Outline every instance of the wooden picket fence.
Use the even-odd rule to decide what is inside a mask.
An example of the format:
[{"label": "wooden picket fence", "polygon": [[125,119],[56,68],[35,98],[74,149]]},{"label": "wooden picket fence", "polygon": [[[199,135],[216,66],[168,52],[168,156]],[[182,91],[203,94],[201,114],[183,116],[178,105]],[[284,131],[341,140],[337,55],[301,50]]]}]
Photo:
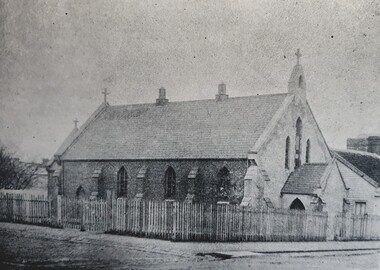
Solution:
[{"label": "wooden picket fence", "polygon": [[0,193],[0,220],[3,221],[23,223],[37,224],[44,225],[50,225],[52,221],[51,216],[51,204],[44,195],[22,194],[14,194]]},{"label": "wooden picket fence", "polygon": [[355,215],[345,214],[339,213],[341,214],[336,215],[334,221],[334,235],[336,240],[380,240],[380,216],[374,215]]},{"label": "wooden picket fence", "polygon": [[[46,196],[29,194],[0,194],[0,221],[36,224],[103,232],[108,232],[179,241],[315,241],[326,240],[327,236],[328,216],[326,212],[317,212],[281,209],[268,209],[260,211],[238,205],[218,204],[192,203],[173,201],[131,200],[120,198],[113,200],[80,200],[72,198],[58,196],[56,200],[49,200]],[[380,216],[367,215],[359,216],[338,214],[334,217],[332,229],[336,240],[380,240]]]},{"label": "wooden picket fence", "polygon": [[256,211],[249,208],[236,205],[220,205],[166,201],[138,201],[119,198],[113,208],[111,231],[120,233],[180,241],[311,241],[326,240],[327,230],[327,213],[278,209],[271,209],[263,211]]},{"label": "wooden picket fence", "polygon": [[72,228],[85,230],[92,231],[107,231],[107,203],[103,200],[93,200],[89,201],[83,200],[79,200],[75,198],[62,197],[60,206],[60,224],[65,228]]}]

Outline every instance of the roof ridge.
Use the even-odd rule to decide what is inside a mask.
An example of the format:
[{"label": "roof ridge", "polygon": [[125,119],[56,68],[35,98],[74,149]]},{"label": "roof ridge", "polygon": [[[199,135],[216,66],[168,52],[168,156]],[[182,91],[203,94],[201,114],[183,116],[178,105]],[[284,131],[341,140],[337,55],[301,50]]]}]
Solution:
[{"label": "roof ridge", "polygon": [[[221,102],[222,103],[228,102],[228,100],[232,100],[248,98],[256,98],[265,97],[285,95],[291,95],[288,93],[275,93],[271,94],[267,94],[259,95],[261,94],[245,96],[231,97]],[[188,103],[195,102],[200,102],[215,101],[215,99],[208,99],[188,100],[172,101],[168,102],[165,106],[167,106],[171,104]],[[113,108],[117,107],[136,106],[141,106],[156,105],[156,102],[152,102],[150,103],[134,103],[126,104],[110,105],[109,107]]]}]

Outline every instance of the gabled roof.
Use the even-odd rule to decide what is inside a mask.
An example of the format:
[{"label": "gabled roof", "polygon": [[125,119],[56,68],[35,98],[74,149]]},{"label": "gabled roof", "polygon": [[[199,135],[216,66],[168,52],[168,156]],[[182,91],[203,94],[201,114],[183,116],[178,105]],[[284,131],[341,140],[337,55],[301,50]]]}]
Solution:
[{"label": "gabled roof", "polygon": [[55,153],[54,155],[57,156],[61,156],[67,148],[72,142],[76,137],[79,129],[76,126],[69,134],[61,145]]},{"label": "gabled roof", "polygon": [[275,94],[268,95],[231,98],[217,103],[214,99],[182,102],[170,102],[161,106],[154,104],[145,104],[114,106],[108,106],[90,123],[86,127],[61,157],[65,160],[81,160],[88,159],[92,160],[127,159],[165,159],[238,158],[246,158],[249,151],[261,135],[281,105],[289,94]]},{"label": "gabled roof", "polygon": [[84,132],[87,128],[105,108],[110,105],[106,102],[103,102],[92,114],[83,125],[79,129],[76,127],[73,129],[58,149],[54,155],[54,158],[50,159],[47,165],[47,166],[51,166],[54,162],[56,158],[62,156],[69,147],[70,147],[80,134]]},{"label": "gabled roof", "polygon": [[362,177],[367,181],[373,185],[380,186],[380,156],[376,154],[362,151],[350,150],[333,150],[332,152],[336,158],[347,166],[352,170]]},{"label": "gabled roof", "polygon": [[316,189],[321,188],[321,179],[327,168],[329,164],[304,164],[290,174],[287,181],[282,189],[281,193],[293,194],[297,194],[314,195]]}]

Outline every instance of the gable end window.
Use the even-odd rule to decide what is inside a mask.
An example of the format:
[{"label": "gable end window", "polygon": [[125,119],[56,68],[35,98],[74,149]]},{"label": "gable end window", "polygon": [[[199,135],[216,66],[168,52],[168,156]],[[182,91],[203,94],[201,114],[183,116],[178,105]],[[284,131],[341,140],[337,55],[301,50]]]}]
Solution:
[{"label": "gable end window", "polygon": [[302,150],[301,152],[302,144],[301,146],[302,136],[302,122],[301,118],[298,118],[296,124],[296,131],[295,150],[295,169],[301,166],[301,156]]},{"label": "gable end window", "polygon": [[299,89],[300,88],[303,86],[303,76],[301,76],[303,75],[299,76],[298,85]]},{"label": "gable end window", "polygon": [[289,135],[286,139],[285,152],[285,169],[289,169],[289,162],[290,146],[290,139]]},{"label": "gable end window", "polygon": [[311,146],[310,143],[310,139],[308,139],[306,145],[306,154],[305,161],[306,163],[310,163],[310,150]]}]

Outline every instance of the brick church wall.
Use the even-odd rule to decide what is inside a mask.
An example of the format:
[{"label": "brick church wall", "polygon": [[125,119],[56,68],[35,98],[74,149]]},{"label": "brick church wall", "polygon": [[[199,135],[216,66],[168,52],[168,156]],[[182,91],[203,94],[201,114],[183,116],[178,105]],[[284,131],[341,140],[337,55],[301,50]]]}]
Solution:
[{"label": "brick church wall", "polygon": [[[211,202],[216,197],[213,191],[216,187],[218,181],[217,177],[218,171],[225,166],[230,172],[231,176],[231,182],[234,186],[233,193],[233,201],[240,202],[243,196],[244,175],[247,169],[247,160],[154,160],[150,161],[63,161],[64,195],[69,196],[74,196],[80,184],[84,189],[87,197],[93,192],[98,192],[103,195],[106,190],[111,190],[115,195],[117,190],[117,172],[124,165],[128,175],[128,179],[127,198],[133,198],[138,192],[137,174],[144,165],[148,166],[144,187],[145,191],[144,198],[149,199],[164,199],[164,180],[166,169],[170,166],[175,170],[176,176],[176,200],[184,200],[188,192],[188,175],[191,169],[196,166],[199,167],[199,174],[195,184],[196,200],[199,201]],[[95,169],[102,169],[102,173],[101,178],[103,182],[99,186],[98,179],[92,177]]]}]

